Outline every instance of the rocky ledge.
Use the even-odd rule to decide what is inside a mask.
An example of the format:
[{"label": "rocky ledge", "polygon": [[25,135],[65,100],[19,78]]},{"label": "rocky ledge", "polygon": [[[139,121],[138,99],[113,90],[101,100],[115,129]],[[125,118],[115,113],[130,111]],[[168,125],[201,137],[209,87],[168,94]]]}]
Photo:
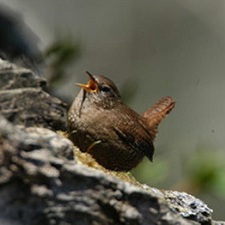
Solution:
[{"label": "rocky ledge", "polygon": [[79,162],[78,151],[74,159],[74,146],[68,139],[56,131],[66,129],[66,105],[58,99],[53,97],[46,92],[46,81],[33,73],[29,70],[15,66],[5,61],[0,61],[0,151],[0,224],[9,225],[39,225],[58,224],[62,225],[77,224],[85,225],[132,224],[136,225],[143,224],[182,224],[186,225],[191,224],[220,225],[225,223],[212,221],[212,210],[200,200],[188,194],[175,191],[163,191],[143,185],[137,185],[133,182],[125,181],[104,170],[89,167]]}]

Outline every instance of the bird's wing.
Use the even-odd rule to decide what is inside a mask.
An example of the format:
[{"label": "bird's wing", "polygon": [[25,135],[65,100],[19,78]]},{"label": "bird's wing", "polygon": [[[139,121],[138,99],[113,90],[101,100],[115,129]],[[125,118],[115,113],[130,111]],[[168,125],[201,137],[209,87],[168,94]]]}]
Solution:
[{"label": "bird's wing", "polygon": [[[128,108],[126,109],[130,112],[126,112],[126,115],[130,115],[122,118],[117,118],[117,119],[113,126],[113,129],[119,138],[133,149],[136,149],[146,156],[151,160],[152,160],[153,155],[154,151],[154,147],[152,142],[152,138],[150,130],[143,120],[143,118],[131,109]],[[119,121],[121,121],[121,125],[120,123]]]}]

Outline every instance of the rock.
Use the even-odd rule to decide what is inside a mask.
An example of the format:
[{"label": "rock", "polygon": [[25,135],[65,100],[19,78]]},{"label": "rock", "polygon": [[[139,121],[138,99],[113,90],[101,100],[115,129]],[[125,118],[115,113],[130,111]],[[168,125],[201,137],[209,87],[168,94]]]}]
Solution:
[{"label": "rock", "polygon": [[0,60],[0,112],[11,122],[15,124],[19,124],[27,127],[32,126],[36,126],[48,128],[54,130],[66,130],[66,104],[60,100],[51,96],[42,89],[46,87],[46,80],[36,75],[31,71],[27,69],[21,68],[10,63],[6,61]]},{"label": "rock", "polygon": [[0,196],[0,218],[4,220],[7,224],[15,223],[27,225],[36,224],[115,224],[201,224],[194,221],[197,217],[190,220],[184,219],[184,216],[172,210],[169,205],[165,200],[164,195],[161,191],[154,189],[146,190],[115,178],[101,171],[96,170],[77,163],[73,160],[67,159],[62,152],[73,152],[73,144],[68,140],[45,128],[25,128],[21,129],[9,123],[2,117],[0,117],[1,152],[0,171],[0,183],[1,187]]},{"label": "rock", "polygon": [[[0,81],[2,87],[11,87],[0,91],[0,110],[4,117],[0,115],[0,224],[9,225],[51,225],[55,224],[66,225],[72,224],[91,225],[132,224],[137,225],[154,224],[169,225],[175,224],[190,225],[208,224],[221,225],[225,223],[212,221],[212,210],[204,203],[198,199],[188,194],[175,191],[163,191],[133,182],[125,181],[116,177],[109,171],[91,168],[79,162],[79,156],[77,150],[74,161],[74,146],[67,138],[53,131],[56,127],[54,119],[59,120],[60,111],[64,117],[65,109],[60,101],[46,93],[38,83],[42,78],[37,78],[30,73],[26,81],[20,82],[21,77],[17,66],[15,71],[10,70],[10,76],[6,79],[8,83],[4,86],[4,82]],[[34,83],[29,87],[29,79]],[[58,106],[60,110],[55,112]],[[65,121],[60,122],[65,125]]]},{"label": "rock", "polygon": [[11,64],[10,62],[0,59],[0,90],[5,90],[21,88],[32,87],[36,88],[40,87],[41,88],[46,89],[47,85],[47,81],[42,77],[35,75],[31,70],[14,65],[16,64]]},{"label": "rock", "polygon": [[211,215],[213,211],[204,203],[198,199],[188,194],[183,192],[171,191],[164,191],[164,196],[167,201],[168,202],[171,209],[179,213],[184,217],[190,219],[200,222],[202,224],[210,224],[211,222]]}]

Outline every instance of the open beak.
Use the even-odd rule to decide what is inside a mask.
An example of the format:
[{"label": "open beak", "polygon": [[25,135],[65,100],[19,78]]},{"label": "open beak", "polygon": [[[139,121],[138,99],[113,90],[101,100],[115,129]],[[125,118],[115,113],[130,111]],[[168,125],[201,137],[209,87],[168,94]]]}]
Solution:
[{"label": "open beak", "polygon": [[87,71],[85,72],[89,75],[90,79],[87,84],[76,83],[76,85],[80,86],[82,88],[86,91],[91,92],[97,92],[98,88],[97,82],[96,81],[93,75],[91,74]]}]

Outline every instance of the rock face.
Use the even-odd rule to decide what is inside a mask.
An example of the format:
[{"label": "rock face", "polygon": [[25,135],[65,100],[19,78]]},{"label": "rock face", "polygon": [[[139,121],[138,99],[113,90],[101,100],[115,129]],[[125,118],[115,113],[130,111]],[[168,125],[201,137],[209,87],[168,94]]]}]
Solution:
[{"label": "rock face", "polygon": [[[0,116],[0,224],[9,225],[43,225],[54,224],[67,225],[71,224],[88,225],[128,224],[132,225],[163,224],[167,225],[178,224],[214,224],[211,215],[212,211],[201,201],[187,194],[174,191],[161,191],[157,189],[144,186],[139,187],[123,181],[97,169],[90,168],[77,162],[73,157],[74,146],[69,140],[54,132],[58,128],[65,129],[65,106],[61,101],[47,94],[43,89],[46,83],[44,79],[36,76],[27,70],[18,68],[3,61],[0,63],[0,84],[1,88],[0,95],[0,113],[4,116]],[[8,69],[1,70],[8,65]],[[18,98],[20,102],[15,102]]]},{"label": "rock face", "polygon": [[2,115],[15,124],[19,124],[28,127],[32,126],[36,126],[48,128],[54,130],[66,130],[66,104],[60,100],[51,96],[46,92],[42,89],[45,89],[47,85],[46,80],[36,75],[31,71],[27,69],[17,67],[5,61],[0,60],[0,111]]}]

